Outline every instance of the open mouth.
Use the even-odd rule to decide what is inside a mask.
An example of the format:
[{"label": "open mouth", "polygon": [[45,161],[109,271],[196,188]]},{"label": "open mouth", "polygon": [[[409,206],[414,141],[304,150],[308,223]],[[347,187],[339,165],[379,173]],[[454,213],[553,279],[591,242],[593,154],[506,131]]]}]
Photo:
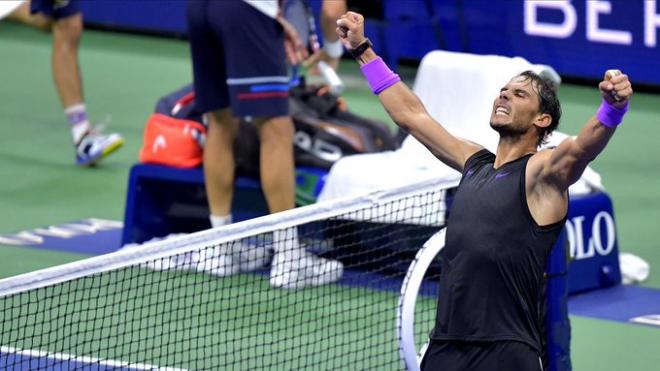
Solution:
[{"label": "open mouth", "polygon": [[495,115],[499,115],[508,116],[510,112],[509,111],[508,109],[502,106],[498,106],[495,111]]}]

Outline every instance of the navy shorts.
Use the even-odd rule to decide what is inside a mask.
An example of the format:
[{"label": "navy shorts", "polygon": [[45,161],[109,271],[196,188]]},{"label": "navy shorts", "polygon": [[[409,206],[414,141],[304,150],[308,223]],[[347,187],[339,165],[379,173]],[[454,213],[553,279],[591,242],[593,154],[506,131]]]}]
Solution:
[{"label": "navy shorts", "polygon": [[40,13],[50,18],[57,20],[62,18],[66,18],[81,12],[80,5],[80,0],[31,0],[30,7],[31,14]]},{"label": "navy shorts", "polygon": [[288,115],[289,105],[289,84],[284,46],[284,31],[279,23],[242,0],[189,0],[187,16],[193,66],[194,84],[197,108],[203,113],[231,107],[234,116],[270,117]]},{"label": "navy shorts", "polygon": [[536,350],[524,343],[515,341],[499,341],[487,342],[465,341],[447,341],[431,340],[429,346],[424,355],[421,365],[421,370],[464,371],[543,371],[541,360]]}]

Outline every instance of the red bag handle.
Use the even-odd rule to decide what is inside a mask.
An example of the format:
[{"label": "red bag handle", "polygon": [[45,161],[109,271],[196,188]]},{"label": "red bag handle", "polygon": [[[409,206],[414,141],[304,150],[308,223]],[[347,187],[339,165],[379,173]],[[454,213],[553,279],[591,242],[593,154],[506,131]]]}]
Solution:
[{"label": "red bag handle", "polygon": [[176,102],[172,110],[171,115],[175,115],[183,108],[194,102],[195,98],[195,93],[196,92],[192,91],[191,92],[185,95],[178,100]]}]

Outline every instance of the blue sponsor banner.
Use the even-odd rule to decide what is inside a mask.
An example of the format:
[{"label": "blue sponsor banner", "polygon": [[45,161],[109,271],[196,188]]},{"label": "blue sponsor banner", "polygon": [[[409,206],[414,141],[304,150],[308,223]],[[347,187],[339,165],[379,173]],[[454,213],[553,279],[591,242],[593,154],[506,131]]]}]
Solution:
[{"label": "blue sponsor banner", "polygon": [[[590,195],[575,197],[570,200],[568,217],[564,229],[551,253],[548,265],[548,284],[547,289],[548,301],[546,323],[548,331],[547,344],[547,353],[550,360],[549,371],[567,371],[572,369],[570,357],[570,325],[567,306],[568,294],[594,290],[616,285],[621,281],[615,225],[611,200],[604,192]],[[570,264],[566,253],[570,254]]]},{"label": "blue sponsor banner", "polygon": [[635,1],[623,0],[601,0],[505,1],[465,0],[469,52],[480,54],[499,54],[524,57],[534,63],[548,64],[564,75],[600,79],[606,69],[618,68],[630,75],[634,82],[660,85],[660,48],[658,44],[660,29],[660,10],[656,0]]},{"label": "blue sponsor banner", "polygon": [[569,245],[571,260],[568,266],[568,289],[571,294],[594,289],[616,285],[621,282],[621,276],[618,258],[619,254],[614,216],[611,200],[604,192],[592,195],[573,198],[570,203],[569,214],[565,227],[564,234]]},{"label": "blue sponsor banner", "polygon": [[[606,69],[618,68],[629,74],[633,82],[660,85],[660,50],[658,46],[660,35],[660,9],[657,0],[511,0],[503,1],[481,0],[465,0],[458,2],[442,0],[417,0],[413,1],[383,0],[383,19],[379,21],[367,21],[368,34],[380,52],[394,65],[399,58],[421,59],[427,52],[438,49],[484,54],[494,54],[523,57],[534,63],[549,64],[564,76],[600,79]],[[85,1],[81,3],[86,22],[109,27],[186,34],[186,1],[149,1],[115,0],[111,1]],[[320,9],[320,0],[312,0],[312,6],[317,14]]]}]

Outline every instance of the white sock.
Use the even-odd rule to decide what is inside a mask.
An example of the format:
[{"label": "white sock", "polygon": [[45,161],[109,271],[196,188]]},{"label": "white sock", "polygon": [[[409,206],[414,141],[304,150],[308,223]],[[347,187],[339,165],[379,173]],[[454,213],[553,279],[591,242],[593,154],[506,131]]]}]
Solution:
[{"label": "white sock", "polygon": [[64,111],[71,126],[72,135],[73,139],[76,144],[80,142],[84,135],[88,133],[91,129],[91,125],[87,117],[86,106],[84,103],[80,103],[67,107]]},{"label": "white sock", "polygon": [[282,230],[277,230],[273,232],[274,248],[275,253],[278,254],[283,253],[286,257],[291,260],[300,258],[302,254],[302,250],[300,244],[299,244],[297,227],[292,227]]},{"label": "white sock", "polygon": [[232,213],[224,216],[211,215],[209,217],[211,225],[214,228],[224,226],[232,223]]}]

